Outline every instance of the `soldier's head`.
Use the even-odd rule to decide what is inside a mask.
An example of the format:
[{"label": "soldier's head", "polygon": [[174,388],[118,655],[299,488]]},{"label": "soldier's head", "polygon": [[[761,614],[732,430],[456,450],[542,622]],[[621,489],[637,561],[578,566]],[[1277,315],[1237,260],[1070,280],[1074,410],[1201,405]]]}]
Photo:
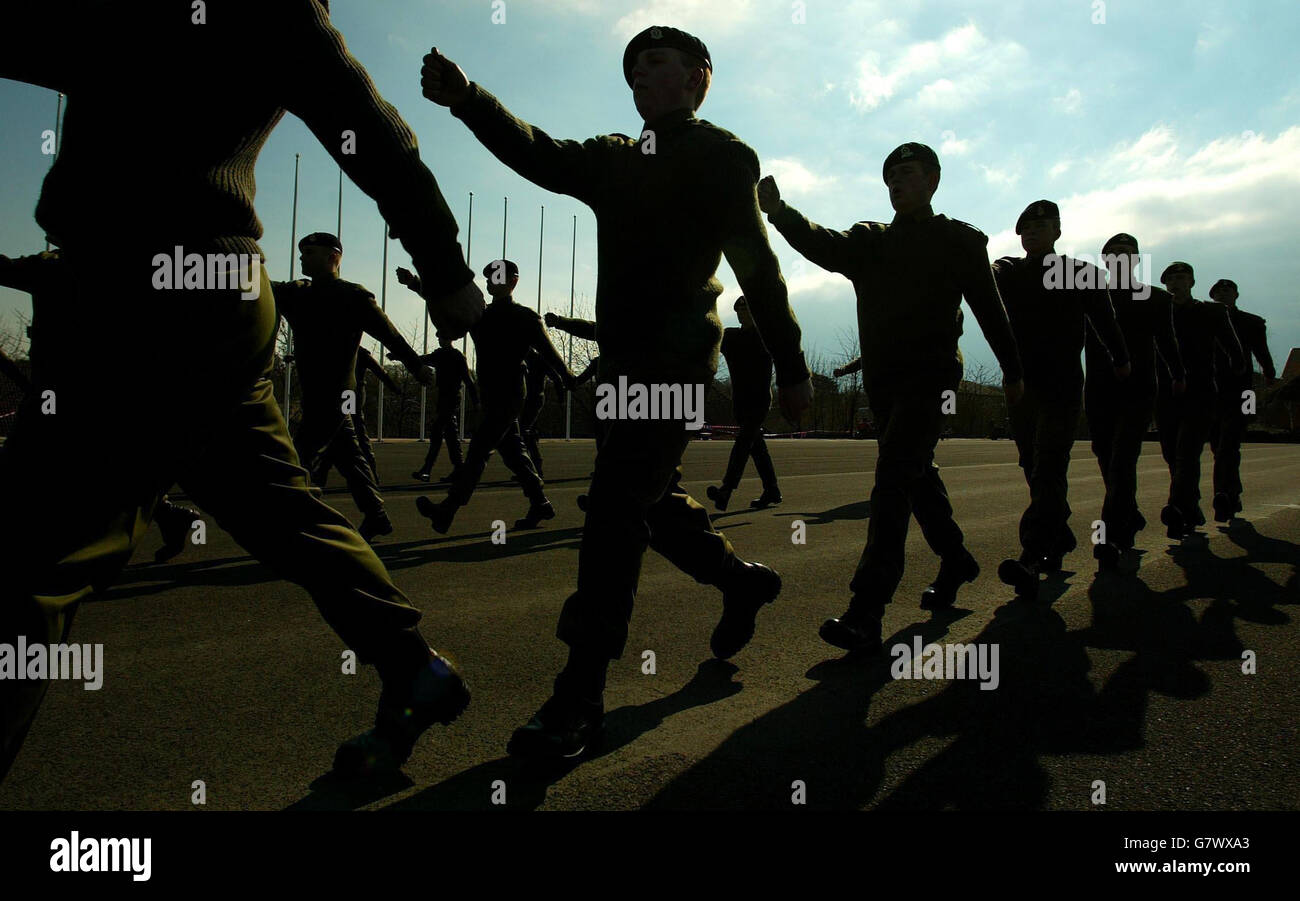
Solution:
[{"label": "soldier's head", "polygon": [[511,296],[519,281],[519,270],[517,264],[505,259],[498,259],[488,264],[483,271],[483,275],[486,279],[488,293],[495,298],[507,298]]},{"label": "soldier's head", "polygon": [[656,25],[643,31],[629,42],[623,56],[623,70],[638,112],[646,123],[679,109],[699,110],[711,85],[712,63],[707,47],[696,37],[678,29]]},{"label": "soldier's head", "polygon": [[735,301],[733,307],[742,328],[747,329],[755,327],[755,323],[745,298],[742,296]]},{"label": "soldier's head", "polygon": [[1192,289],[1195,283],[1193,267],[1186,262],[1176,261],[1168,266],[1161,275],[1161,282],[1170,293],[1179,301],[1184,301],[1190,298]]},{"label": "soldier's head", "polygon": [[937,156],[933,150],[924,144],[910,142],[899,146],[889,154],[882,167],[882,176],[889,190],[891,204],[897,213],[908,215],[920,212],[929,207],[931,199],[939,184],[941,170]]},{"label": "soldier's head", "polygon": [[1042,256],[1054,251],[1054,245],[1061,235],[1059,209],[1055,203],[1047,200],[1039,200],[1030,204],[1022,213],[1016,223],[1016,232],[1021,238],[1022,246],[1028,256],[1033,257]]},{"label": "soldier's head", "polygon": [[318,232],[307,235],[299,241],[300,261],[303,275],[310,278],[326,278],[338,276],[342,250],[341,243],[338,237],[330,233]]},{"label": "soldier's head", "polygon": [[1102,256],[1111,277],[1111,285],[1118,285],[1118,280],[1131,278],[1135,272],[1139,261],[1139,246],[1136,238],[1126,233],[1119,233],[1107,240],[1102,249]]},{"label": "soldier's head", "polygon": [[451,338],[441,333],[438,333],[437,340],[439,347],[448,348],[453,346],[453,342]]},{"label": "soldier's head", "polygon": [[1229,307],[1235,307],[1239,294],[1238,288],[1235,282],[1229,279],[1219,279],[1209,291],[1210,298]]}]

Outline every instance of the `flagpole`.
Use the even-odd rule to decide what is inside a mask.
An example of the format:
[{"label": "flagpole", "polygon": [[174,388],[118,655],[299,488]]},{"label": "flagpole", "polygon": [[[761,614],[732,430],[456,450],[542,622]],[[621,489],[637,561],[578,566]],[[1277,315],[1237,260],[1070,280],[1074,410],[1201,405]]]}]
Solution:
[{"label": "flagpole", "polygon": [[[292,214],[289,280],[294,281],[296,268],[296,223],[298,195],[300,154],[295,153],[295,170]],[[284,401],[283,415],[287,426],[290,420],[291,398],[291,363],[285,362]],[[286,319],[285,325],[286,331],[286,356],[293,353],[293,337],[292,328]]]},{"label": "flagpole", "polygon": [[[56,106],[55,139],[55,146],[54,159],[56,161],[61,150],[61,111],[64,94],[58,91],[57,95]],[[51,249],[51,244],[46,235],[45,248],[47,252]]]},{"label": "flagpole", "polygon": [[538,282],[537,307],[538,314],[541,315],[542,295],[543,245],[544,247],[544,221],[545,207],[541,204],[541,214],[539,230],[539,259],[537,276]]},{"label": "flagpole", "polygon": [[[473,270],[471,261],[472,249],[473,192],[469,191],[469,214],[467,230],[467,238],[466,261],[468,266]],[[462,391],[459,425],[459,439],[464,440],[466,424],[466,407],[467,401],[466,392]],[[462,356],[466,357],[468,369],[468,335],[462,337]]]},{"label": "flagpole", "polygon": [[[388,267],[387,262],[387,257],[389,238],[389,231],[388,224],[384,220],[383,227],[382,275],[381,284],[381,310],[386,312],[386,291]],[[380,380],[378,398],[379,402],[377,418],[377,443],[383,443],[384,382]],[[384,367],[385,345],[381,340],[379,350],[379,359],[381,371]]]},{"label": "flagpole", "polygon": [[342,233],[342,210],[343,188],[343,172],[340,166],[339,170],[338,189],[338,208],[336,232],[336,236],[341,243]]},{"label": "flagpole", "polygon": [[503,224],[502,247],[502,252],[501,256],[504,261],[506,255],[506,241],[508,225],[508,196],[503,198]]},{"label": "flagpole", "polygon": [[[573,217],[573,231],[571,261],[571,290],[570,319],[574,314],[574,291],[576,267],[576,213]],[[565,441],[571,441],[571,421],[572,391],[566,393]],[[572,373],[573,334],[569,333],[568,340],[567,367]]]}]

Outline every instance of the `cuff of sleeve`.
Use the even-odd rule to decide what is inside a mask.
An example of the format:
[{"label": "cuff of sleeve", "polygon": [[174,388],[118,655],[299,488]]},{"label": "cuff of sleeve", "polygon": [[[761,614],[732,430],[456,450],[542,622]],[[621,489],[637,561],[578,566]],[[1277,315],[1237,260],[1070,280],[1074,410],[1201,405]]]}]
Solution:
[{"label": "cuff of sleeve", "polygon": [[465,100],[448,107],[449,112],[455,117],[464,120],[473,114],[481,105],[486,98],[492,96],[476,82],[471,81],[469,85],[469,93]]},{"label": "cuff of sleeve", "polygon": [[437,252],[422,254],[418,257],[413,256],[413,263],[420,278],[422,295],[426,297],[441,297],[459,289],[475,279],[473,271],[467,266],[459,242],[452,242],[449,246],[442,248]]},{"label": "cuff of sleeve", "polygon": [[810,378],[811,374],[806,364],[803,352],[799,351],[792,356],[775,361],[776,377],[778,387],[788,387],[802,383]]}]

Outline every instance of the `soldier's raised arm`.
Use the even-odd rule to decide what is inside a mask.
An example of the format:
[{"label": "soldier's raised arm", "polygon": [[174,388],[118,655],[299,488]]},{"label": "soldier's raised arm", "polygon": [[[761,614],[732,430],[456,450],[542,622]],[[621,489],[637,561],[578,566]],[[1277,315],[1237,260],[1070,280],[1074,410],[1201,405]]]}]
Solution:
[{"label": "soldier's raised arm", "polygon": [[772,176],[766,176],[758,183],[757,194],[760,207],[773,225],[793,248],[810,261],[823,268],[853,278],[861,261],[862,242],[869,238],[867,227],[860,222],[847,232],[829,229],[812,222],[780,198],[779,191]]},{"label": "soldier's raised arm", "polygon": [[330,23],[325,8],[313,0],[288,0],[265,6],[267,17],[279,17],[283,33],[294,34],[293,46],[283,49],[294,56],[294,64],[279,67],[282,81],[274,86],[277,99],[285,108],[301,118],[353,182],[375,201],[393,236],[400,240],[420,273],[436,324],[461,334],[474,324],[483,310],[480,291],[476,311],[470,298],[448,298],[465,290],[474,280],[457,239],[458,227],[432,173],[421,160],[415,136],[394,107],[379,95],[366,71],[347,50],[341,35]]},{"label": "soldier's raised arm", "polygon": [[434,47],[424,58],[421,83],[424,96],[433,102],[448,107],[452,115],[462,120],[482,144],[500,160],[523,177],[548,190],[569,195],[590,203],[594,196],[604,141],[622,140],[631,143],[633,139],[624,137],[594,138],[582,142],[553,139],[543,131],[511,114],[496,97],[476,83],[468,81],[463,71]]},{"label": "soldier's raised arm", "polygon": [[596,325],[594,321],[580,318],[571,318],[548,312],[544,315],[545,324],[549,327],[555,328],[581,339],[596,341]]},{"label": "soldier's raised arm", "polygon": [[786,388],[807,382],[811,377],[801,347],[801,329],[789,303],[787,287],[782,277],[777,259],[770,246],[756,194],[759,171],[758,159],[752,150],[738,140],[723,146],[724,159],[716,167],[719,191],[720,215],[725,231],[723,252],[737,279],[763,341],[773,359],[778,388]]},{"label": "soldier's raised arm", "polygon": [[1023,375],[1016,342],[987,255],[987,237],[979,230],[955,221],[953,227],[959,229],[961,253],[959,262],[962,292],[1003,372],[1004,384],[1020,383]]},{"label": "soldier's raised arm", "polygon": [[536,317],[533,321],[535,327],[534,332],[530,337],[530,345],[537,353],[543,365],[549,370],[549,374],[566,390],[571,390],[574,386],[574,377],[551,341],[540,317]]},{"label": "soldier's raised arm", "polygon": [[425,384],[432,382],[432,374],[428,367],[400,333],[378,304],[373,295],[367,292],[362,302],[363,306],[360,319],[365,332],[381,342],[388,350],[392,357],[405,365],[419,381]]}]

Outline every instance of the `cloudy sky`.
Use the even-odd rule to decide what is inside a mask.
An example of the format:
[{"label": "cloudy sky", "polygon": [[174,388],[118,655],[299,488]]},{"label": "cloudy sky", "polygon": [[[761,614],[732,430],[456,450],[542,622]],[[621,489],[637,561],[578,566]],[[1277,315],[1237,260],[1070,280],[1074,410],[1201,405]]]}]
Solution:
[{"label": "cloudy sky", "polygon": [[[541,272],[542,308],[568,312],[573,216],[577,224],[576,295],[590,310],[595,278],[595,218],[577,201],[538,190],[497,162],[457,119],[419,96],[420,57],[434,44],[520,116],[560,138],[639,130],[640,122],[619,69],[628,37],[651,23],[681,26],[705,39],[714,60],[714,83],[700,114],[751,144],[787,199],[816,221],[837,228],[893,216],[879,175],[882,157],[903,141],[923,141],[938,150],[944,169],[934,209],[973,224],[990,236],[990,257],[1020,252],[1012,227],[1021,209],[1040,196],[1062,208],[1062,251],[1096,254],[1105,238],[1120,230],[1137,235],[1158,273],[1172,259],[1188,260],[1196,268],[1198,298],[1221,276],[1239,282],[1242,307],[1265,315],[1279,370],[1291,347],[1300,346],[1300,310],[1295,297],[1300,184],[1300,68],[1287,61],[1300,41],[1300,15],[1291,1],[1069,0],[886,3],[873,0],[650,0],[332,0],[332,16],[352,51],[411,125],[467,236],[470,191],[474,193],[471,262],[477,269],[502,252],[503,197],[510,197],[505,250],[524,270],[517,299],[537,303],[540,207],[546,205]],[[275,277],[288,275],[294,154],[302,154],[298,233],[336,228],[338,168],[301,123],[290,115],[267,142],[257,169],[257,209],[266,229],[262,244]],[[0,79],[0,252],[11,256],[43,250],[43,237],[31,217],[49,157],[41,155],[41,132],[55,121],[55,94]],[[848,281],[806,264],[773,230],[772,237],[809,349],[838,361],[843,331],[856,327]],[[343,189],[343,276],[382,292],[382,224],[373,203],[348,182]],[[389,277],[387,308],[404,332],[418,329],[423,306]],[[12,329],[29,304],[25,296],[0,288],[0,322]],[[969,315],[963,347],[970,362],[992,364],[992,356]],[[723,318],[731,324],[735,280],[724,264]],[[159,122],[158,152],[166,153],[167,130],[184,124]],[[409,264],[396,241],[390,245],[389,266]]]}]

